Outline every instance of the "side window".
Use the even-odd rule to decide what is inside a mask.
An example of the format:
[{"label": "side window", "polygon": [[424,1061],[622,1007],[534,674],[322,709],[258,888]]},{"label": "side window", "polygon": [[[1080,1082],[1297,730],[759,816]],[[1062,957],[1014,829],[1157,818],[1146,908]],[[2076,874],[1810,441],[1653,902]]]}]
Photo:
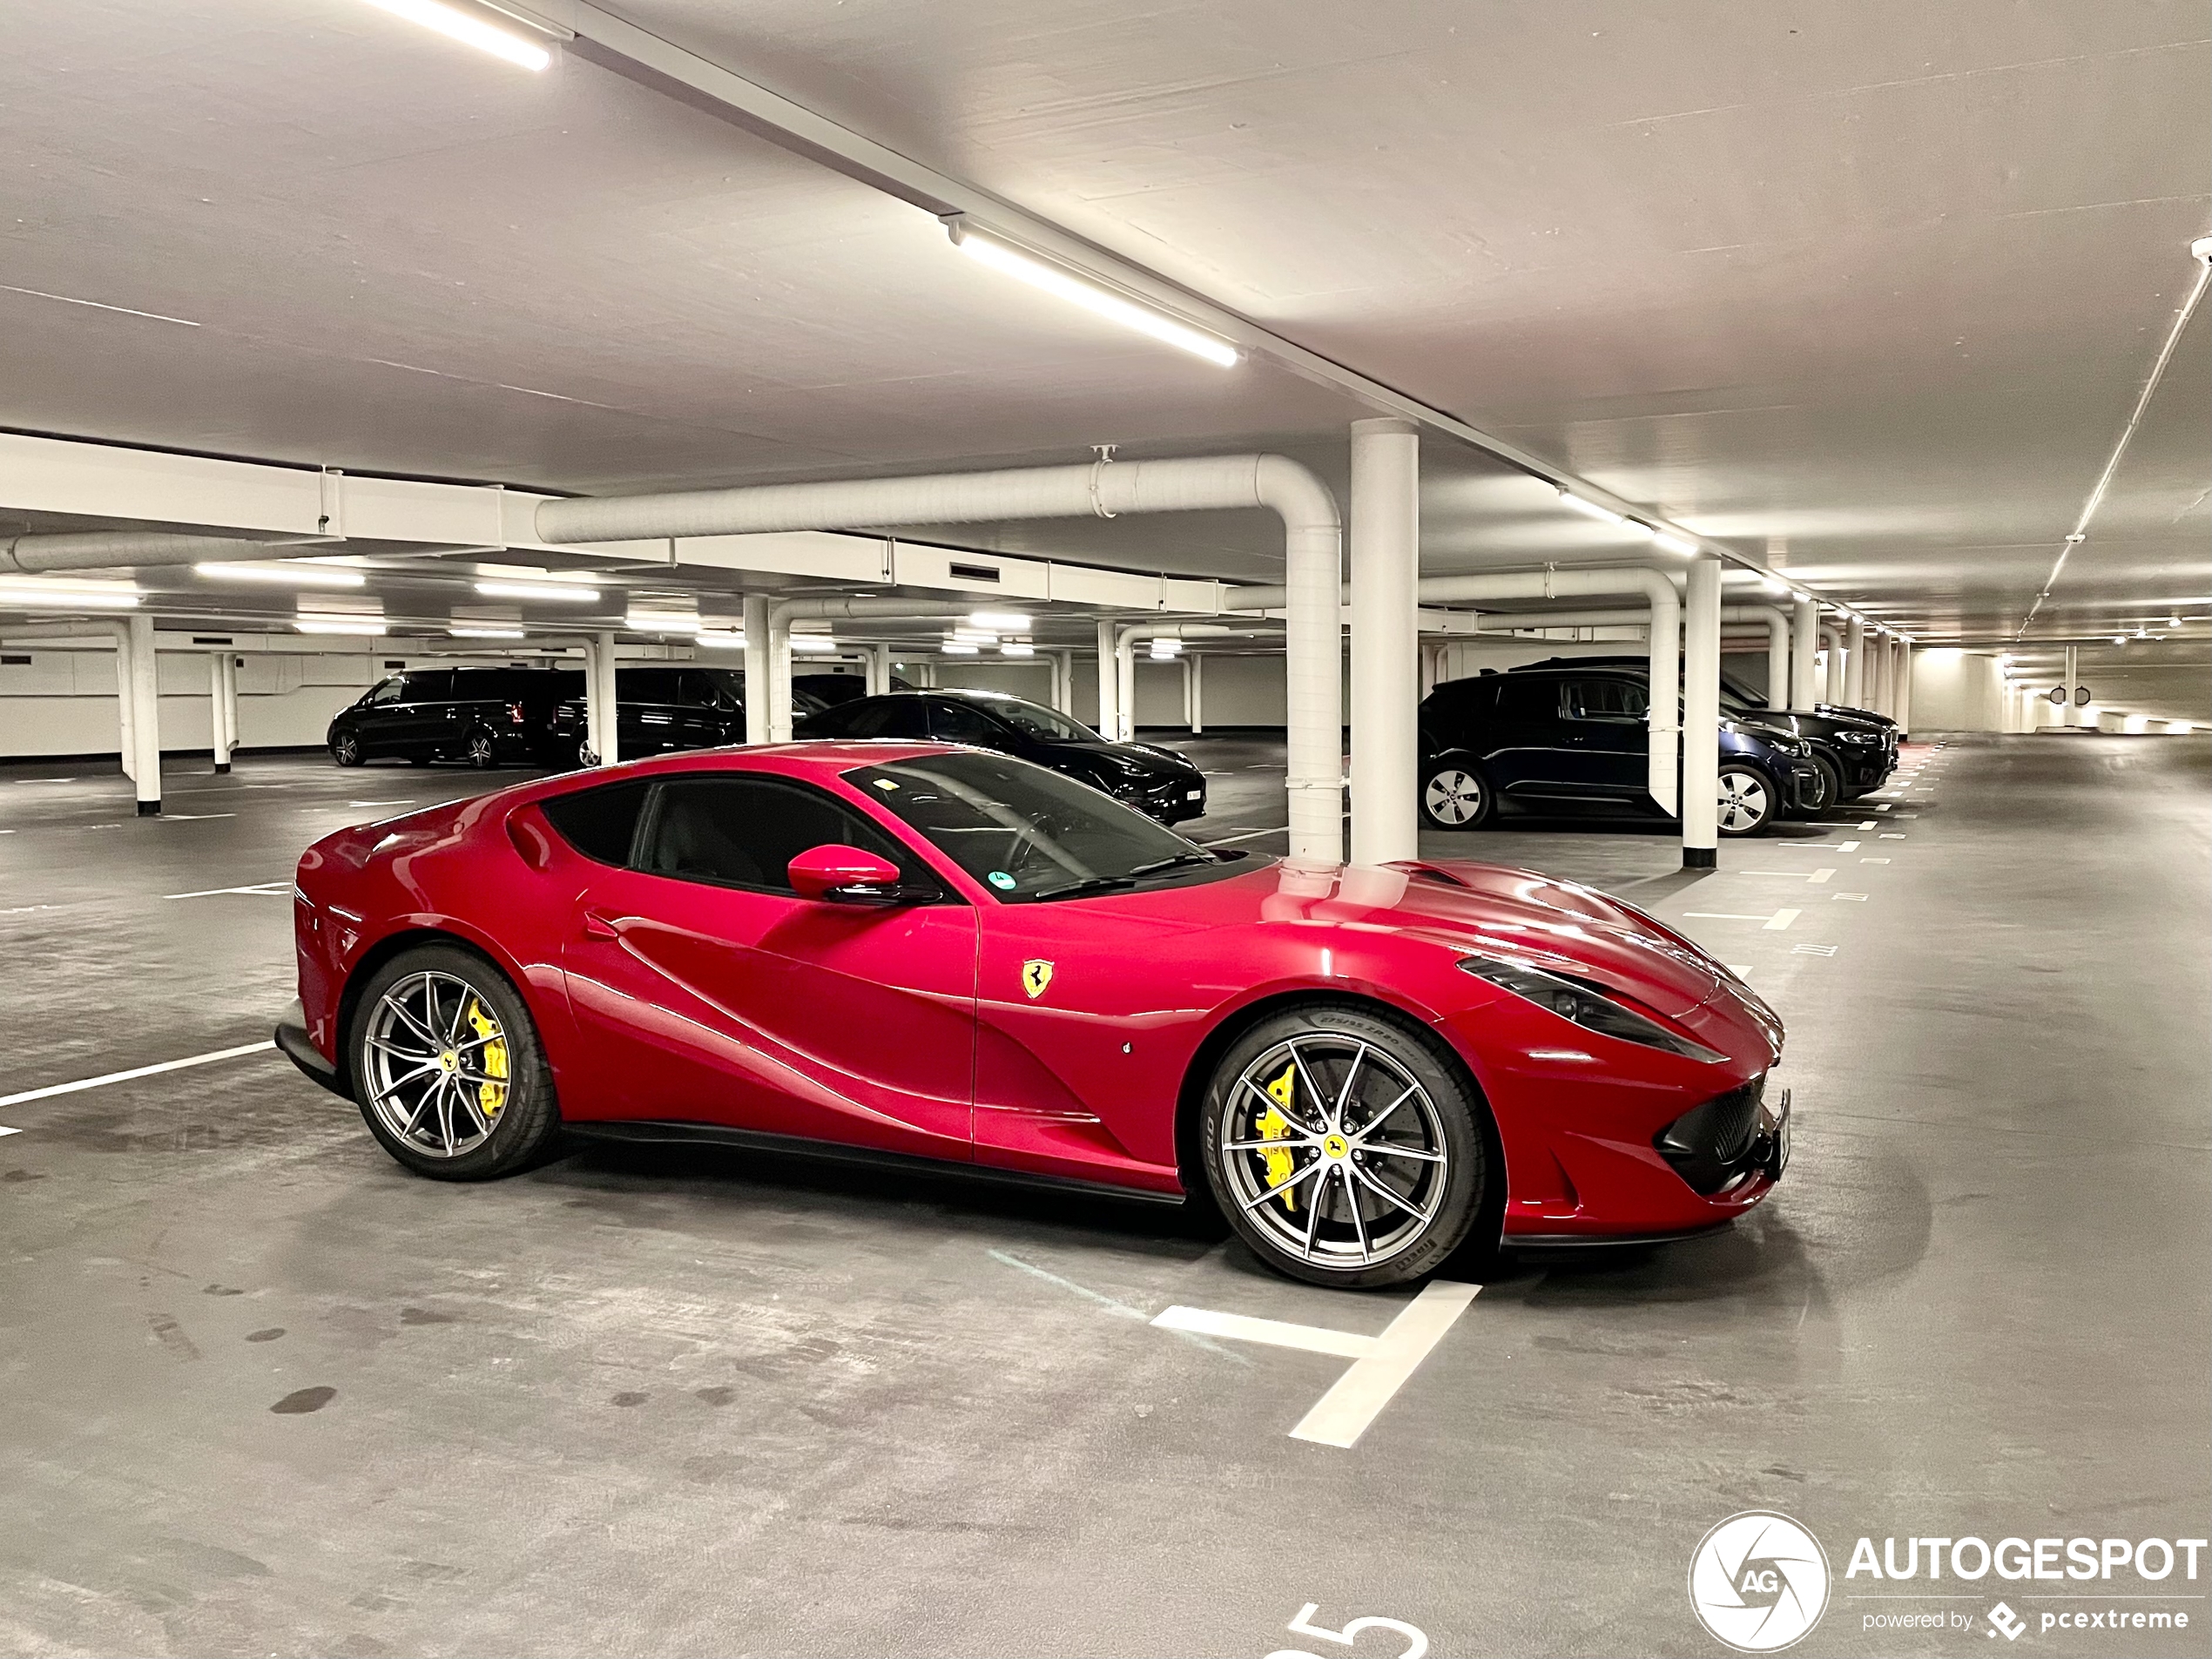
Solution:
[{"label": "side window", "polygon": [[641,780],[582,790],[546,799],[541,806],[546,817],[575,850],[599,862],[620,866],[629,863],[637,825],[651,785]]},{"label": "side window", "polygon": [[711,709],[717,706],[718,701],[713,680],[705,672],[694,669],[679,671],[678,678],[678,700],[684,707]]},{"label": "side window", "polygon": [[488,669],[462,669],[453,671],[452,698],[457,701],[504,701],[508,699],[507,675],[504,671]]},{"label": "side window", "polygon": [[968,704],[951,700],[929,699],[930,735],[938,741],[1001,749],[1007,745],[1007,735],[993,718]]},{"label": "side window", "polygon": [[1497,718],[1507,722],[1528,724],[1549,722],[1557,718],[1560,711],[1560,682],[1548,678],[1501,678],[1498,688]]},{"label": "side window", "polygon": [[617,671],[617,701],[626,703],[667,705],[676,702],[676,671],[658,668],[638,668]]},{"label": "side window", "polygon": [[1568,689],[1567,707],[1572,718],[1629,722],[1642,721],[1649,705],[1643,686],[1629,681],[1608,678],[1571,683]]},{"label": "side window", "polygon": [[849,714],[840,712],[825,718],[835,718],[840,734],[858,738],[908,739],[919,740],[927,737],[925,705],[921,698],[900,697],[846,705],[853,711]]},{"label": "side window", "polygon": [[402,700],[408,682],[405,676],[398,676],[387,679],[374,688],[361,700],[361,707],[381,707],[392,705]]},{"label": "side window", "polygon": [[813,788],[766,777],[731,773],[682,778],[660,784],[651,810],[636,867],[648,873],[781,894],[792,893],[786,870],[792,857],[827,842],[851,845],[880,855],[899,867],[903,882],[927,883],[931,880],[920,861],[855,809]]},{"label": "side window", "polygon": [[453,673],[450,670],[415,671],[405,677],[406,687],[402,700],[408,703],[440,703],[450,700]]}]

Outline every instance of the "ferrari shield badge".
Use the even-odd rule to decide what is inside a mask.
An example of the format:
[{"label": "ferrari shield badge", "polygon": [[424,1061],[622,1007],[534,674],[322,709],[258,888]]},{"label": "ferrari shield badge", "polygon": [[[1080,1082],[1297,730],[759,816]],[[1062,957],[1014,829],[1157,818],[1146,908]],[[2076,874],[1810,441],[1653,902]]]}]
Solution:
[{"label": "ferrari shield badge", "polygon": [[1034,1000],[1041,996],[1049,985],[1054,974],[1054,962],[1048,961],[1033,959],[1023,962],[1022,971],[1022,986],[1028,997]]}]

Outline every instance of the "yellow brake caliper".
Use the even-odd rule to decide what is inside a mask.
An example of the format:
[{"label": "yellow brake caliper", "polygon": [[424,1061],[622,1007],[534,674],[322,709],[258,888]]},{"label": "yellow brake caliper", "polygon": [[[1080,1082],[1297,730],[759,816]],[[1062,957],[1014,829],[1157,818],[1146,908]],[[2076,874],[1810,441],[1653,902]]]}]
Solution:
[{"label": "yellow brake caliper", "polygon": [[[1265,1092],[1275,1103],[1256,1120],[1255,1127],[1260,1138],[1270,1142],[1287,1140],[1293,1126],[1283,1109],[1293,1103],[1297,1065],[1294,1060],[1280,1076],[1266,1085]],[[1270,1190],[1279,1187],[1296,1174],[1296,1163],[1291,1152],[1287,1147],[1280,1150],[1262,1150]],[[1295,1191],[1280,1195],[1288,1210],[1294,1211],[1298,1204]]]},{"label": "yellow brake caliper", "polygon": [[508,1092],[505,1080],[509,1076],[509,1058],[504,1038],[497,1035],[498,1027],[473,999],[466,1017],[479,1038],[489,1038],[482,1049],[482,1069],[489,1080],[479,1085],[479,1107],[488,1121],[496,1116],[502,1107]]}]

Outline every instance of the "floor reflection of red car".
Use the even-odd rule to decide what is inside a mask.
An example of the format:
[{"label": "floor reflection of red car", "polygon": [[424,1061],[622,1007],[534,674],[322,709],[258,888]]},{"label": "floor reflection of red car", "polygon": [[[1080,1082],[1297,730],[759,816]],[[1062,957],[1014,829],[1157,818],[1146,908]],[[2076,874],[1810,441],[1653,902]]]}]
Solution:
[{"label": "floor reflection of red car", "polygon": [[278,1040],[310,1076],[355,1100],[385,1150],[416,1172],[455,1180],[502,1175],[549,1154],[562,1133],[721,1143],[964,1164],[1006,1177],[1166,1200],[1203,1192],[1271,1265],[1320,1284],[1386,1285],[1430,1271],[1479,1226],[1510,1242],[1683,1234],[1726,1221],[1764,1198],[1787,1158],[1788,1096],[1765,1086],[1782,1049],[1778,1022],[1730,971],[1630,906],[1529,872],[1461,862],[1316,868],[1206,851],[1084,785],[1007,756],[939,745],[828,742],[683,755],[529,785],[327,837],[300,860],[296,907],[301,1008]]}]

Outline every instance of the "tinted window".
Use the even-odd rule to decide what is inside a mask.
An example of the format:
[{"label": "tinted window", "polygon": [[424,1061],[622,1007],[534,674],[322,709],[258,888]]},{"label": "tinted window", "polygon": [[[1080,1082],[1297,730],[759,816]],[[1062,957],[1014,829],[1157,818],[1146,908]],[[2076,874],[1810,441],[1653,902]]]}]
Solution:
[{"label": "tinted window", "polygon": [[678,700],[684,706],[711,709],[718,705],[716,688],[711,677],[702,671],[688,670],[679,672],[678,690]]},{"label": "tinted window", "polygon": [[1570,683],[1567,704],[1569,711],[1581,718],[1642,720],[1647,712],[1648,700],[1643,685],[1635,682],[1607,678]]},{"label": "tinted window", "polygon": [[457,701],[503,701],[518,693],[510,683],[516,677],[503,669],[471,669],[454,670],[452,696]]},{"label": "tinted window", "polygon": [[1560,707],[1560,682],[1550,679],[1519,679],[1501,677],[1498,690],[1497,716],[1502,720],[1522,722],[1548,721],[1558,718]]},{"label": "tinted window", "polygon": [[405,687],[401,700],[410,702],[441,702],[449,700],[452,673],[449,670],[414,671],[404,677]]},{"label": "tinted window", "polygon": [[906,883],[927,883],[921,864],[855,809],[815,790],[778,779],[734,773],[679,779],[660,785],[637,865],[650,873],[780,893],[792,892],[786,872],[791,860],[813,847],[832,842],[859,846],[896,863]]},{"label": "tinted window", "polygon": [[658,704],[673,704],[676,700],[677,670],[658,668],[617,670],[617,701]]},{"label": "tinted window", "polygon": [[966,752],[933,755],[845,774],[1007,902],[1055,898],[1088,886],[1094,890],[1224,873],[1224,867],[1194,844],[1087,786],[1038,766],[1002,755]]},{"label": "tinted window", "polygon": [[406,682],[404,676],[388,678],[372,689],[361,700],[362,706],[384,706],[400,702],[404,695]]},{"label": "tinted window", "polygon": [[623,865],[629,861],[635,828],[651,784],[639,780],[583,790],[546,799],[541,809],[563,839],[580,853],[606,864]]},{"label": "tinted window", "polygon": [[1095,741],[1096,734],[1069,717],[1022,698],[1010,696],[995,696],[990,698],[988,705],[990,714],[1032,737],[1055,741]]},{"label": "tinted window", "polygon": [[987,747],[1004,746],[1008,738],[995,720],[974,706],[957,700],[930,700],[930,733],[936,740]]},{"label": "tinted window", "polygon": [[833,735],[860,738],[921,739],[927,736],[923,702],[914,697],[875,698],[827,711],[817,717],[818,727]]}]

